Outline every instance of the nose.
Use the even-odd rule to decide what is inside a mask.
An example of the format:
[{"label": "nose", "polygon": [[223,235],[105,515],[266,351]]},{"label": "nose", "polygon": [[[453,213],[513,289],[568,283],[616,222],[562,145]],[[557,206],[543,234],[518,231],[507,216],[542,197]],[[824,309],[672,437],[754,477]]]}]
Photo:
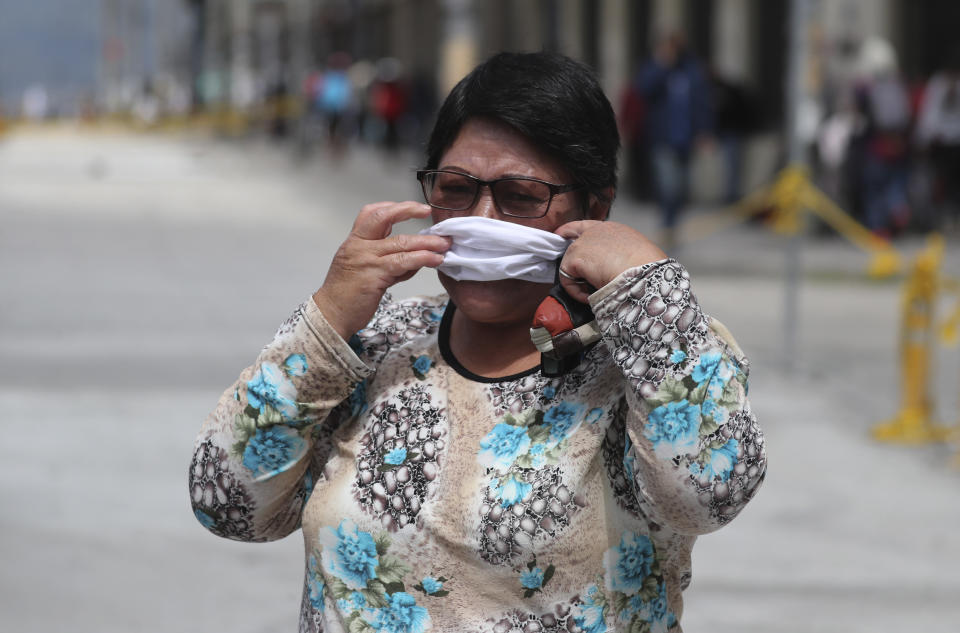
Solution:
[{"label": "nose", "polygon": [[480,194],[473,208],[472,215],[481,217],[497,219],[498,214],[493,198],[492,192],[489,186],[483,185],[480,189]]}]

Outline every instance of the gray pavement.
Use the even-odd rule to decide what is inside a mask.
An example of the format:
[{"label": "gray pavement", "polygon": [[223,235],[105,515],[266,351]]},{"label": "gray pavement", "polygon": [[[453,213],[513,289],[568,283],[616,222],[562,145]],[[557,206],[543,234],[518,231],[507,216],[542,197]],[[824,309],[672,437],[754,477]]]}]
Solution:
[{"label": "gray pavement", "polygon": [[[86,632],[230,630],[254,633],[295,630],[302,571],[300,536],[269,544],[235,544],[209,535],[192,518],[186,492],[186,472],[194,436],[206,412],[294,306],[321,282],[328,261],[360,205],[378,199],[416,197],[410,155],[389,162],[366,150],[355,151],[345,164],[333,165],[321,155],[299,166],[287,149],[263,141],[227,142],[169,137],[96,134],[64,129],[0,138],[0,457],[0,630],[26,633],[67,630]],[[752,360],[751,399],[767,435],[770,471],[762,492],[732,525],[698,541],[683,620],[687,632],[834,631],[957,631],[960,618],[960,472],[948,466],[955,448],[943,445],[913,448],[873,443],[868,428],[895,413],[899,399],[896,359],[900,284],[865,280],[866,257],[837,238],[805,241],[798,352],[791,373],[783,372],[783,241],[757,226],[739,226],[688,245],[679,256],[693,273],[700,304],[730,327]],[[937,408],[947,422],[959,418],[960,351],[938,351]],[[620,200],[615,218],[650,232],[657,224],[650,208]],[[439,291],[428,273],[399,286],[398,295]],[[960,277],[960,241],[950,238],[945,271]],[[915,237],[899,244],[908,255],[923,246]]]}]

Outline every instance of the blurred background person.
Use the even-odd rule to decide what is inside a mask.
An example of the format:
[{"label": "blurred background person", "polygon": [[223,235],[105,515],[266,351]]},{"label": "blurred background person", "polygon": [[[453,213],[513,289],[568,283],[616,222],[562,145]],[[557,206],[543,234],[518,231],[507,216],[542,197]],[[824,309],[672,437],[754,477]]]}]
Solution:
[{"label": "blurred background person", "polygon": [[377,138],[375,129],[376,125],[374,118],[371,114],[371,102],[370,97],[371,87],[376,74],[375,64],[366,59],[359,59],[351,64],[347,72],[352,92],[351,97],[354,125],[354,135],[362,142],[374,142]]},{"label": "blurred background person", "polygon": [[671,31],[660,36],[651,59],[641,68],[637,80],[637,89],[647,105],[647,139],[650,145],[651,166],[665,237],[663,241],[664,248],[669,251],[676,244],[675,233],[681,210],[688,198],[690,162],[695,147],[702,145],[712,130],[711,104],[708,84],[700,63],[688,49],[683,34]]},{"label": "blurred background person", "polygon": [[341,158],[347,146],[353,123],[351,117],[353,91],[348,73],[351,62],[349,54],[342,52],[335,52],[329,56],[326,71],[322,74],[317,88],[316,99],[327,130],[327,144],[331,158]]},{"label": "blurred background person", "polygon": [[898,234],[905,228],[910,217],[908,193],[910,159],[908,142],[912,123],[912,115],[908,87],[899,74],[895,50],[887,41],[877,37],[866,39],[861,50],[861,59],[863,79],[856,91],[856,103],[863,120],[858,141],[862,147],[862,170],[860,177],[863,196],[863,219],[867,227],[879,236],[888,237]]},{"label": "blurred background person", "polygon": [[406,112],[408,104],[408,91],[403,79],[401,62],[394,58],[388,57],[378,60],[376,68],[376,76],[371,87],[370,99],[372,111],[381,124],[382,133],[381,142],[383,148],[388,156],[394,156],[400,147],[400,128],[401,120]]},{"label": "blurred background person", "polygon": [[853,189],[848,166],[851,155],[851,142],[858,128],[862,123],[862,118],[856,108],[852,91],[848,90],[838,94],[835,104],[822,122],[817,133],[816,148],[816,161],[818,186],[831,198],[846,209],[852,208]]},{"label": "blurred background person", "polygon": [[747,84],[733,77],[724,75],[715,69],[711,69],[710,96],[713,108],[714,133],[722,155],[724,176],[723,201],[727,204],[732,204],[741,198],[742,192],[744,153],[744,146],[748,136],[760,127],[760,113],[755,97]]},{"label": "blurred background person", "polygon": [[916,133],[916,141],[932,165],[934,175],[931,224],[934,228],[941,226],[945,216],[950,215],[955,223],[960,212],[960,48],[955,48],[943,68],[932,76],[928,83],[921,102]]},{"label": "blurred background person", "polygon": [[627,176],[623,185],[625,192],[638,199],[649,199],[651,195],[649,149],[646,134],[647,105],[643,97],[638,90],[636,81],[628,81],[621,92],[618,112],[618,123],[625,154],[624,168]]}]

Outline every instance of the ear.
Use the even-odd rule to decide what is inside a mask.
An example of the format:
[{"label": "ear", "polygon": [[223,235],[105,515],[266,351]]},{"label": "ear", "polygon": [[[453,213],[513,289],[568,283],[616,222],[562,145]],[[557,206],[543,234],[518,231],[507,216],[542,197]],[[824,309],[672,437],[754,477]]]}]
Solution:
[{"label": "ear", "polygon": [[596,194],[590,194],[588,202],[588,210],[586,219],[604,221],[608,218],[610,210],[615,194],[615,187],[607,187],[600,195]]}]

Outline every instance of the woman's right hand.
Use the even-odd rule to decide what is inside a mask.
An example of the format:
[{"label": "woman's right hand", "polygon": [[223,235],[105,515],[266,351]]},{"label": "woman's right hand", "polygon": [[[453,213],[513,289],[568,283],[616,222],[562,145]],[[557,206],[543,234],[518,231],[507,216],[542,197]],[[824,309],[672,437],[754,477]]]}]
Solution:
[{"label": "woman's right hand", "polygon": [[430,216],[431,208],[425,204],[409,201],[405,202],[380,202],[367,205],[361,209],[347,238],[339,248],[332,261],[323,284],[312,298],[332,327],[346,340],[367,324],[375,312],[384,293],[390,286],[410,278],[422,267],[437,267],[443,262],[444,254],[450,247],[452,240],[444,236],[402,234],[391,237],[393,224],[414,218],[424,218]]}]

